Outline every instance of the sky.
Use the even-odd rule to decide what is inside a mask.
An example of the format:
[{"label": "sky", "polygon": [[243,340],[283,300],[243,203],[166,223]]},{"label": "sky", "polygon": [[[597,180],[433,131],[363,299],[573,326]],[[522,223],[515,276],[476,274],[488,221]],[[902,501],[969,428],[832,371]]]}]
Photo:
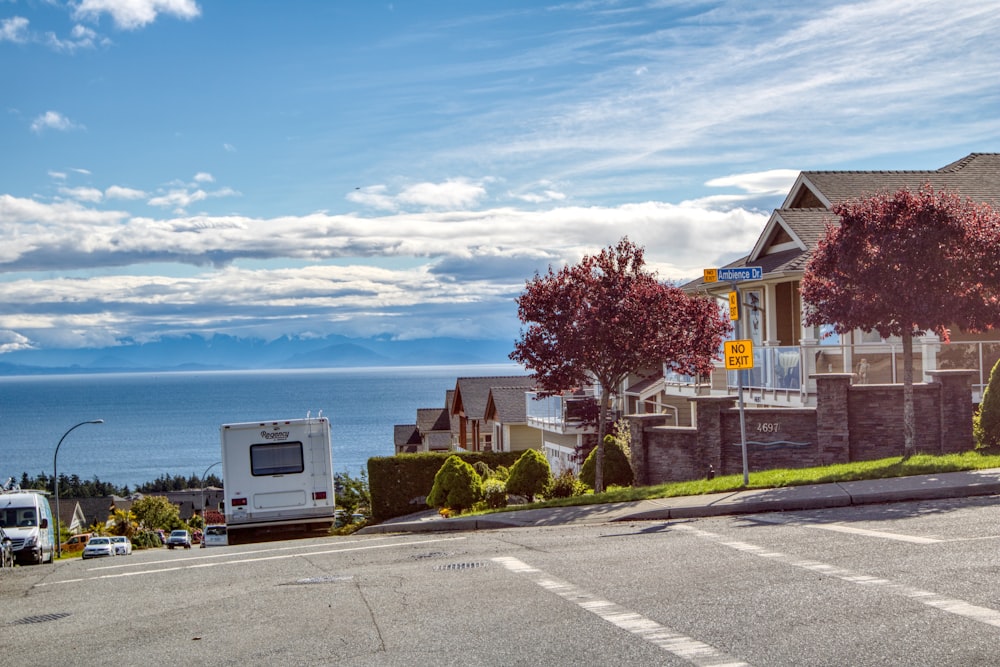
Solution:
[{"label": "sky", "polygon": [[247,0],[0,0],[0,358],[12,350],[99,347],[189,334],[255,337],[348,335],[408,339],[443,336],[516,339],[519,329],[514,300],[535,272],[573,262],[627,237],[645,248],[648,266],[664,280],[683,282],[746,254],[801,169],[937,169],[972,152],[1000,152],[1000,14],[992,1],[882,0],[858,1],[538,0],[348,0],[281,3]]}]

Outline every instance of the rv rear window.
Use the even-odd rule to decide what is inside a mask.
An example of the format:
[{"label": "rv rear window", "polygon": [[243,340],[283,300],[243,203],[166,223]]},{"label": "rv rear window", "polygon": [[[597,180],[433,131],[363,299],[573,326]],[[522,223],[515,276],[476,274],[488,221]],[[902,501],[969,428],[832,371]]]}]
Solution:
[{"label": "rv rear window", "polygon": [[301,442],[283,442],[251,445],[250,452],[252,474],[256,476],[300,473],[304,471],[302,446]]}]

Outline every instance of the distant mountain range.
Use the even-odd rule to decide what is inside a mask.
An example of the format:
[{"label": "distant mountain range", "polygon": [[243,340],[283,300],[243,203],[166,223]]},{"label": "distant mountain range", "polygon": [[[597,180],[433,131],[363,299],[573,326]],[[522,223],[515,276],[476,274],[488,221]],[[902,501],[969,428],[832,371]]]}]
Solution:
[{"label": "distant mountain range", "polygon": [[333,335],[322,338],[283,337],[272,341],[217,335],[210,338],[190,335],[163,339],[148,343],[124,343],[114,347],[70,349],[23,350],[0,355],[0,375],[19,375],[65,373],[203,370],[223,370],[387,366],[489,364],[510,362],[508,355],[513,349],[514,340],[468,340],[452,338],[439,338],[415,340],[393,340],[386,338],[359,339]]}]

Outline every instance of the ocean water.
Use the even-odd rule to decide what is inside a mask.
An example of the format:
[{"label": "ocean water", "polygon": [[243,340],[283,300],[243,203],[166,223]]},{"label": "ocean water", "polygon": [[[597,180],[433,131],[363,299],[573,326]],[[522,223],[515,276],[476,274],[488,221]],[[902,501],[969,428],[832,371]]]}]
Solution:
[{"label": "ocean water", "polygon": [[[105,423],[81,425],[66,436],[58,452],[58,472],[132,487],[164,475],[202,476],[208,467],[220,460],[219,426],[224,423],[287,419],[322,414],[331,420],[334,471],[358,475],[370,457],[393,455],[393,425],[414,423],[417,408],[444,407],[446,390],[454,388],[457,377],[523,374],[523,370],[514,364],[492,365],[297,370],[134,373],[0,377],[0,484],[10,476],[52,474],[56,445],[69,428],[83,421],[103,419]],[[222,477],[221,464],[209,471]]]}]

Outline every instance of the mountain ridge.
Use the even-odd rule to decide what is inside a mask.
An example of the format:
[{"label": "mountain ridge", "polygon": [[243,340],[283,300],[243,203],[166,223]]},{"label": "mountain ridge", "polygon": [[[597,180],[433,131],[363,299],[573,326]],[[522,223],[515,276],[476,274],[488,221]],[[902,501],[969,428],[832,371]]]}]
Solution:
[{"label": "mountain ridge", "polygon": [[63,374],[88,373],[213,370],[256,370],[288,368],[489,364],[511,362],[508,356],[514,342],[502,339],[465,339],[449,337],[403,340],[378,337],[362,339],[335,335],[318,338],[281,337],[271,341],[217,334],[209,338],[191,334],[142,343],[123,341],[121,345],[93,348],[35,350],[19,350],[0,355],[0,375]]}]

